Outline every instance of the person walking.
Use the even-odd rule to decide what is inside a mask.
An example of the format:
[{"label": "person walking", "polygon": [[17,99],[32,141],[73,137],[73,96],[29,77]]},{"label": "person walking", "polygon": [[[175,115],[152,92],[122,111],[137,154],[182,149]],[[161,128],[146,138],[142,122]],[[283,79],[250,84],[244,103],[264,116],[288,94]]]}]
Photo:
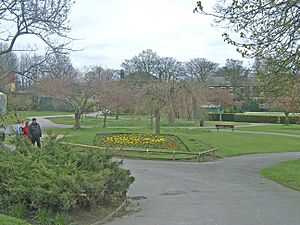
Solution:
[{"label": "person walking", "polygon": [[38,147],[41,148],[40,137],[42,137],[42,133],[41,128],[39,124],[38,122],[37,124],[37,120],[36,118],[32,118],[32,122],[30,123],[28,131],[29,131],[29,136],[31,141],[34,146],[36,141]]},{"label": "person walking", "polygon": [[26,121],[24,126],[22,128],[23,135],[29,139],[30,139],[29,134],[29,123],[30,122]]}]

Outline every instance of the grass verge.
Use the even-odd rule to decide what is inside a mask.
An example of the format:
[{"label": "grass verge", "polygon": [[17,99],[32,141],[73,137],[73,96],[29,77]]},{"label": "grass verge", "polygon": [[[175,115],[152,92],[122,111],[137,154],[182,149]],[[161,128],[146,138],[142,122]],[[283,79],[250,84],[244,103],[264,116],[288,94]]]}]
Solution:
[{"label": "grass verge", "polygon": [[300,135],[300,125],[291,125],[273,124],[275,125],[258,126],[248,127],[236,128],[236,130],[250,131],[263,132],[280,133],[287,134],[291,134]]},{"label": "grass verge", "polygon": [[290,188],[295,190],[300,191],[300,159],[297,160],[281,162],[281,163],[273,165],[269,167],[263,168],[261,171],[262,175],[283,185]]},{"label": "grass verge", "polygon": [[1,214],[0,215],[0,224],[3,225],[30,225],[30,224],[26,222],[19,219],[18,219],[8,216]]}]

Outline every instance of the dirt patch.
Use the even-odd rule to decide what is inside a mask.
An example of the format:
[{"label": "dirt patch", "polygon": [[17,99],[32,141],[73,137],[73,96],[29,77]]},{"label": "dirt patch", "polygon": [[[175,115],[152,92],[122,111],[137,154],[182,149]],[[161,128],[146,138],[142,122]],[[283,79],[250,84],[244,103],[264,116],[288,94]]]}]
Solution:
[{"label": "dirt patch", "polygon": [[113,207],[99,207],[91,209],[81,210],[74,211],[71,215],[72,218],[76,225],[89,225],[96,224],[98,225],[106,223],[109,221],[113,221],[114,219],[129,215],[140,210],[139,208],[139,204],[137,200],[147,199],[146,198],[142,196],[142,198],[132,198],[134,199],[128,198],[127,200],[123,207],[120,208],[121,202],[119,206]]},{"label": "dirt patch", "polygon": [[117,207],[99,207],[95,208],[82,210],[77,210],[71,213],[71,216],[74,222],[79,225],[89,225],[101,220],[113,212]]}]

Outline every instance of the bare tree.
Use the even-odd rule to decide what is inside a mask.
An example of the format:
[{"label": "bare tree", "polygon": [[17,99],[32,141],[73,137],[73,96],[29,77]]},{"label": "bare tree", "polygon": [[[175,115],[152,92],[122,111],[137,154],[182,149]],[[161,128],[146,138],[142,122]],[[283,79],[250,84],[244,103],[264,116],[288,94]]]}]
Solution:
[{"label": "bare tree", "polygon": [[136,103],[136,96],[137,89],[133,89],[124,82],[121,80],[108,80],[105,86],[105,87],[102,88],[101,93],[101,100],[102,98],[101,105],[103,109],[106,109],[110,111],[110,112],[114,112],[116,116],[116,119],[119,119],[119,113],[123,111],[121,110],[128,109],[132,109],[135,107]]},{"label": "bare tree", "polygon": [[236,105],[234,99],[234,94],[229,92],[231,91],[227,89],[221,89],[217,88],[219,89],[212,89],[209,91],[209,95],[208,99],[210,103],[211,102],[220,106],[220,121],[222,121],[222,114],[224,109],[230,109],[235,107]]},{"label": "bare tree", "polygon": [[75,74],[77,72],[76,71],[71,62],[71,60],[69,54],[54,53],[56,54],[50,54],[42,65],[42,69],[40,66],[40,70],[41,68],[44,76],[57,77],[62,76],[66,76],[70,75],[71,76]]},{"label": "bare tree", "polygon": [[164,110],[167,105],[169,98],[170,88],[171,90],[172,86],[171,84],[164,81],[159,80],[155,80],[150,83],[149,84],[144,86],[143,96],[142,96],[141,100],[142,100],[141,104],[143,104],[148,111],[149,115],[154,115],[155,119],[155,132],[156,134],[160,134],[160,125],[163,108]]},{"label": "bare tree", "polygon": [[[235,46],[242,56],[264,59],[273,58],[276,62],[276,66],[278,73],[283,68],[287,68],[292,71],[298,73],[300,68],[299,64],[300,54],[299,42],[300,34],[299,30],[300,10],[300,2],[297,0],[283,0],[279,1],[263,0],[218,0],[212,12],[207,11],[203,6],[200,0],[198,1],[195,10],[205,15],[209,15],[215,18],[214,24],[223,26],[226,30],[222,35],[226,42]],[[233,35],[229,32],[232,31],[239,35]]]},{"label": "bare tree", "polygon": [[289,117],[290,113],[294,113],[299,112],[300,108],[300,98],[299,100],[300,92],[300,80],[299,76],[291,73],[277,74],[278,73],[270,75],[260,76],[259,78],[262,94],[261,98],[270,106],[273,110],[274,108],[283,110],[285,115],[285,124],[289,124]]},{"label": "bare tree", "polygon": [[[0,55],[0,86],[4,87],[3,86],[6,80],[9,79],[10,74],[11,76],[12,71],[15,71],[18,66],[18,61],[19,61],[17,56],[14,52],[10,52],[4,55]],[[1,43],[0,44],[0,50],[6,47],[5,46],[5,45]]]},{"label": "bare tree", "polygon": [[80,128],[80,120],[81,116],[94,106],[98,105],[101,101],[101,93],[100,95],[101,86],[105,85],[106,81],[104,77],[95,76],[94,74],[87,74],[83,77],[77,76],[71,76],[51,77],[47,77],[41,80],[38,86],[39,93],[46,94],[54,97],[61,100],[68,106],[72,109],[75,115],[75,121],[74,128],[76,129]]},{"label": "bare tree", "polygon": [[217,70],[218,64],[210,61],[206,59],[202,58],[195,58],[186,63],[186,68],[188,77],[192,80],[203,83],[207,81],[208,78],[213,76]]},{"label": "bare tree", "polygon": [[176,60],[175,58],[171,57],[161,57],[158,59],[158,63],[157,65],[155,74],[157,74],[159,79],[164,80],[177,80],[181,77],[183,76],[184,70],[182,63]]},{"label": "bare tree", "polygon": [[[31,0],[1,0],[0,9],[0,20],[1,24],[0,33],[0,40],[8,45],[5,49],[0,49],[0,55],[4,55],[13,50],[18,39],[25,35],[31,35],[36,37],[43,41],[49,48],[55,51],[65,49],[70,40],[70,38],[66,43],[67,33],[71,30],[68,26],[68,15],[73,2],[72,0],[45,0],[41,1]],[[36,50],[36,47],[32,46],[22,50]],[[63,41],[57,41],[63,38]]]},{"label": "bare tree", "polygon": [[123,62],[121,66],[122,66],[127,74],[135,72],[144,72],[149,73],[153,75],[155,75],[157,71],[157,67],[159,63],[159,57],[157,53],[152,51],[151,49],[148,49],[143,51],[136,56],[135,56],[131,59],[127,59]]},{"label": "bare tree", "polygon": [[202,106],[206,103],[207,99],[207,92],[202,83],[196,82],[187,81],[183,81],[179,84],[180,90],[177,96],[179,96],[178,102],[178,106],[181,108],[185,108],[186,110],[187,118],[190,119],[199,120],[200,126],[204,122],[205,116],[205,111]]}]

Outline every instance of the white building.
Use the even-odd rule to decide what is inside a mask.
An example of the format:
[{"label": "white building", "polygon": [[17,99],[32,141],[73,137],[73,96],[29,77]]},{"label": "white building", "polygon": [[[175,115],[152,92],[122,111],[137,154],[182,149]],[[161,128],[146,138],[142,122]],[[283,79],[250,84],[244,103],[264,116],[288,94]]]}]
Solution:
[{"label": "white building", "polygon": [[6,94],[5,94],[1,92],[0,93],[0,113],[5,113],[7,108],[7,101]]}]

